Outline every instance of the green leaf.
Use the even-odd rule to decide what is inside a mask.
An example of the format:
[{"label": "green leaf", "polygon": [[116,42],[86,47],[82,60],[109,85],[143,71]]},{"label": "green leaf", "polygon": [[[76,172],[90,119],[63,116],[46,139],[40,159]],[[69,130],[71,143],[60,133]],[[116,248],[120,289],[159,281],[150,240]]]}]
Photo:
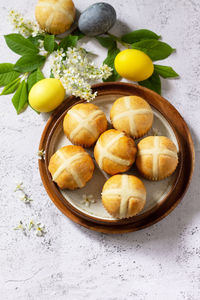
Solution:
[{"label": "green leaf", "polygon": [[59,45],[58,44],[55,40],[54,42],[54,51],[58,50]]},{"label": "green leaf", "polygon": [[55,78],[53,73],[51,69],[50,74],[50,78]]},{"label": "green leaf", "polygon": [[14,67],[14,70],[21,72],[30,72],[37,69],[39,67],[40,67],[44,64],[46,57],[38,55],[24,55],[17,61]]},{"label": "green leaf", "polygon": [[34,84],[43,79],[44,79],[44,76],[40,69],[38,68],[37,70],[32,72],[29,76],[27,81],[28,87],[28,92],[29,92]]},{"label": "green leaf", "polygon": [[112,75],[108,78],[102,81],[105,81],[103,82],[115,81],[119,79],[120,77],[116,70],[115,71],[114,62],[116,56],[120,51],[116,46],[108,49],[108,53],[106,58],[103,63],[106,64],[113,69]]},{"label": "green leaf", "polygon": [[52,53],[54,50],[55,40],[55,36],[53,35],[46,34],[44,40],[44,49],[50,53]]},{"label": "green leaf", "polygon": [[60,43],[59,45],[59,49],[64,48],[62,49],[67,50],[68,47],[75,47],[79,38],[80,37],[76,36],[69,35],[64,38],[63,39]]},{"label": "green leaf", "polygon": [[4,86],[8,84],[12,81],[19,77],[20,73],[17,72],[13,70],[14,65],[10,63],[4,63],[0,64],[0,86]]},{"label": "green leaf", "polygon": [[39,40],[44,40],[44,37],[46,36],[42,35],[37,35],[33,37],[32,36],[28,37],[28,40],[32,42],[36,47],[38,47],[40,43],[39,44]]},{"label": "green leaf", "polygon": [[18,78],[16,79],[8,84],[8,85],[5,86],[1,94],[1,95],[5,95],[10,94],[14,92],[15,92],[15,91],[18,87],[20,83],[20,78]]},{"label": "green leaf", "polygon": [[28,99],[27,84],[24,79],[20,84],[12,99],[12,102],[18,114],[25,108],[28,103]]},{"label": "green leaf", "polygon": [[106,48],[107,48],[107,49],[116,47],[116,43],[114,39],[113,38],[109,36],[110,37],[103,37],[97,36],[96,38],[101,45]]},{"label": "green leaf", "polygon": [[146,53],[153,61],[160,60],[167,58],[175,49],[172,48],[167,44],[163,42],[155,40],[149,39],[150,40],[145,40],[135,43],[132,44],[132,48],[140,50]]},{"label": "green leaf", "polygon": [[150,89],[158,93],[159,94],[161,94],[161,81],[158,73],[154,70],[154,71],[151,77],[146,80],[138,82],[139,84],[140,85]]},{"label": "green leaf", "polygon": [[161,77],[166,78],[170,78],[179,77],[179,75],[174,71],[172,67],[168,66],[156,65],[154,65],[154,69]]},{"label": "green leaf", "polygon": [[37,47],[29,40],[23,37],[22,35],[18,34],[9,34],[4,36],[7,44],[10,49],[16,53],[20,55],[35,54],[37,54],[39,51]]},{"label": "green leaf", "polygon": [[162,36],[159,36],[155,33],[149,30],[145,29],[139,29],[141,30],[136,30],[122,36],[121,39],[122,41],[130,44],[143,40],[148,39],[152,39],[157,40]]}]

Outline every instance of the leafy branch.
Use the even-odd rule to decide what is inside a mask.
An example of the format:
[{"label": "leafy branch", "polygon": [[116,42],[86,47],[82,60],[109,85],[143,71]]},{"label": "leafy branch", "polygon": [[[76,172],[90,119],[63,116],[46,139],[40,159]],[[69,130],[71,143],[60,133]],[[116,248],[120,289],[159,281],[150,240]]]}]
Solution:
[{"label": "leafy branch", "polygon": [[[40,32],[35,36],[30,35],[26,37],[18,33],[9,34],[4,36],[7,46],[20,57],[15,64],[7,63],[0,63],[0,86],[4,87],[0,95],[14,94],[12,102],[18,114],[21,112],[29,105],[28,100],[28,95],[33,85],[44,78],[44,76],[41,70],[49,55],[55,51],[62,49],[66,52],[69,47],[76,47],[78,41],[85,36],[77,28],[73,33],[61,39],[53,35],[42,32]],[[175,51],[171,46],[159,40],[161,37],[152,31],[145,29],[140,29],[128,33],[120,37],[117,36],[110,33],[95,37],[100,44],[102,46],[107,49],[107,56],[103,63],[112,68],[112,75],[104,81],[115,81],[121,78],[115,69],[114,64],[115,58],[120,51],[117,44],[121,44],[125,48],[137,49],[142,51],[148,55],[152,61],[157,61],[165,59]],[[179,76],[170,66],[165,66],[154,64],[154,71],[151,77],[138,83],[139,84],[155,91],[160,94],[161,92],[161,81],[160,77],[165,78],[175,78]],[[28,33],[32,28],[26,28]],[[50,77],[54,77],[52,70]]]},{"label": "leafy branch", "polygon": [[[65,50],[69,47],[76,47],[77,41],[83,37],[83,34],[77,30],[73,35],[69,35],[60,41],[53,35],[45,34],[39,34],[34,37],[30,36],[26,38],[20,34],[15,33],[6,35],[4,37],[7,45],[12,51],[21,56],[15,64],[7,63],[0,63],[0,86],[4,88],[0,95],[5,95],[15,93],[12,99],[12,102],[18,114],[22,112],[29,105],[28,100],[28,94],[33,85],[40,80],[44,79],[44,76],[41,70],[48,56],[54,51],[61,48]],[[41,56],[41,45],[40,47],[41,41],[44,48],[43,52],[47,52]]]},{"label": "leafy branch", "polygon": [[[102,36],[96,37],[97,40],[103,47],[108,49],[107,56],[104,62],[109,66],[113,68],[113,74],[106,81],[115,81],[119,79],[119,76],[114,67],[114,62],[116,55],[120,52],[116,44],[119,43],[126,48],[130,48],[140,50],[147,54],[151,59],[153,61],[163,60],[171,55],[175,50],[170,45],[158,40],[162,37],[149,30],[145,29],[139,29],[126,34],[121,37],[118,37],[109,33]],[[154,71],[151,77],[146,80],[137,83],[155,91],[161,95],[161,82],[160,77],[165,78],[175,78],[179,76],[173,69],[172,67],[159,65],[154,64]]]}]

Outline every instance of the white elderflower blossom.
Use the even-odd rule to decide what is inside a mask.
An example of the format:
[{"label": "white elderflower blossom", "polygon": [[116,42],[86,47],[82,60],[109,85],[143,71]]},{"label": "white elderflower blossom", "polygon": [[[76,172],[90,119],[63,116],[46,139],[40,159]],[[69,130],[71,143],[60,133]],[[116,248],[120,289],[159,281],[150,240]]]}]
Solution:
[{"label": "white elderflower blossom", "polygon": [[42,223],[37,223],[36,228],[35,226],[36,232],[36,236],[42,237],[40,236],[42,236],[46,233],[45,229],[45,225],[41,224]]},{"label": "white elderflower blossom", "polygon": [[29,231],[36,226],[35,225],[35,224],[33,220],[32,219],[29,223],[28,230],[29,228]]},{"label": "white elderflower blossom", "polygon": [[15,191],[14,189],[15,192],[21,190],[19,191],[24,191],[24,187],[22,182],[18,183],[16,185]]},{"label": "white elderflower blossom", "polygon": [[95,200],[93,195],[91,194],[87,196],[86,194],[82,194],[84,195],[82,196],[83,200],[82,199],[81,204],[83,204],[87,207],[88,207],[92,204],[96,203],[96,200]]},{"label": "white elderflower blossom", "polygon": [[16,230],[21,230],[26,236],[26,230],[25,226],[24,226],[22,221],[20,221],[18,226],[13,229]]},{"label": "white elderflower blossom", "polygon": [[33,201],[24,190],[24,188],[23,183],[18,183],[16,186],[15,190],[14,190],[15,192],[20,191],[21,193],[21,198],[20,196],[21,201],[22,201],[26,204],[31,204],[29,203]]},{"label": "white elderflower blossom", "polygon": [[39,34],[45,33],[44,32],[44,31],[40,29],[39,25],[36,23],[32,21],[24,19],[24,18],[21,13],[16,12],[13,10],[12,9],[9,13],[9,18],[14,27],[15,30],[22,35],[26,37],[33,36],[33,37]]},{"label": "white elderflower blossom", "polygon": [[42,149],[38,151],[37,156],[38,154],[38,159],[44,159],[45,157],[45,150]]},{"label": "white elderflower blossom", "polygon": [[44,45],[44,40],[38,40],[39,44],[39,48],[40,52],[39,50],[39,55],[46,56],[48,53],[49,52],[45,50]]},{"label": "white elderflower blossom", "polygon": [[28,197],[28,195],[24,193],[22,197],[21,195],[21,199],[20,197],[21,201],[22,201],[26,204],[28,204],[32,201],[34,201],[32,199]]},{"label": "white elderflower blossom", "polygon": [[99,68],[90,62],[86,50],[80,47],[76,47],[72,48],[69,47],[65,53],[63,49],[61,49],[53,52],[52,56],[51,65],[51,69],[53,74],[55,78],[60,79],[63,85],[67,92],[77,97],[90,101],[96,97],[97,93],[93,93],[91,88],[91,84],[98,80],[106,79],[112,74],[112,70],[109,66],[105,65],[100,66]]}]

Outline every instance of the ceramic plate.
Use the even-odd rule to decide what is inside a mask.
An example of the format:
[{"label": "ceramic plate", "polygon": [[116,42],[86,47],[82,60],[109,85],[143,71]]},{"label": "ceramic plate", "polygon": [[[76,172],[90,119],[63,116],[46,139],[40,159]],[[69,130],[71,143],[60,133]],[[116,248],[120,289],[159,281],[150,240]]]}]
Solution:
[{"label": "ceramic plate", "polygon": [[[132,174],[139,177],[144,183],[147,190],[147,200],[144,208],[139,215],[128,219],[121,220],[115,219],[108,214],[101,203],[101,194],[102,188],[109,175],[99,169],[96,163],[93,177],[84,188],[72,191],[59,189],[56,184],[52,182],[48,167],[49,160],[53,153],[61,147],[72,143],[66,138],[63,132],[62,124],[66,111],[81,100],[74,97],[68,98],[53,114],[48,121],[42,136],[39,149],[45,149],[45,159],[39,161],[40,172],[45,187],[52,200],[66,215],[76,222],[86,227],[103,232],[124,232],[137,230],[156,222],[169,213],[177,204],[186,190],[192,176],[194,161],[194,152],[193,145],[189,131],[186,124],[180,115],[172,105],[166,100],[157,94],[145,88],[135,85],[123,83],[103,83],[93,87],[98,93],[98,95],[93,103],[99,106],[104,112],[111,128],[109,113],[111,107],[114,101],[121,96],[134,95],[142,96],[151,106],[154,113],[154,120],[152,128],[146,136],[151,135],[163,135],[168,137],[176,144],[179,154],[179,163],[175,173],[168,178],[157,182],[145,180],[138,172],[134,164],[127,174]],[[95,202],[88,206],[83,200],[83,195],[93,195]],[[88,151],[93,158],[93,150],[91,147]],[[187,168],[187,174],[183,175]],[[138,143],[139,139],[134,142]]]}]

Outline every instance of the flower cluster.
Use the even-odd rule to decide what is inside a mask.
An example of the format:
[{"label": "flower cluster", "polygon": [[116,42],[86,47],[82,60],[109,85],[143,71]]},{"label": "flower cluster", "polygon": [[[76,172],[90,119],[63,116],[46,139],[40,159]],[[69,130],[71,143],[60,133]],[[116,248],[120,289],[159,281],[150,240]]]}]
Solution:
[{"label": "flower cluster", "polygon": [[[15,230],[19,230],[23,232],[23,234],[27,236],[29,231],[32,229],[35,231],[37,236],[42,236],[46,233],[45,226],[39,222],[35,223],[32,219],[27,226],[27,224],[24,225],[22,221],[20,221],[18,226],[13,229]],[[22,201],[26,204],[30,204],[31,201],[34,201],[25,193],[24,188],[24,186],[22,182],[16,185],[15,192],[18,191],[20,191],[22,195],[21,198]],[[44,155],[44,151],[42,150],[40,150],[42,155]]]},{"label": "flower cluster", "polygon": [[[161,135],[160,131],[156,128],[151,128],[151,131],[150,129],[151,133],[150,135],[157,136]],[[150,133],[150,132],[149,132],[149,133]]]},{"label": "flower cluster", "polygon": [[105,64],[99,67],[95,66],[90,60],[86,50],[80,47],[76,47],[72,48],[69,47],[66,52],[62,49],[55,51],[52,56],[51,67],[52,72],[55,78],[60,79],[67,93],[68,93],[86,100],[89,101],[93,100],[96,96],[96,92],[92,93],[91,84],[98,80],[103,79],[107,79],[112,73],[112,69]]},{"label": "flower cluster", "polygon": [[[9,16],[10,20],[13,25],[15,30],[20,34],[27,38],[31,36],[34,37],[41,34],[42,34],[46,33],[41,29],[40,28],[38,24],[32,21],[24,19],[24,18],[21,13],[16,12],[13,10],[11,10],[9,14]],[[39,50],[40,50],[39,54],[44,56],[48,54],[48,53],[44,48],[44,40],[40,39],[38,39],[39,45]]]},{"label": "flower cluster", "polygon": [[26,204],[30,204],[31,201],[34,201],[27,195],[29,194],[25,193],[23,183],[20,183],[16,185],[15,192],[18,191],[20,191],[22,195],[21,196],[20,198],[21,200],[22,201]]},{"label": "flower cluster", "polygon": [[83,204],[87,207],[88,207],[92,204],[96,203],[96,200],[95,200],[93,195],[91,194],[87,196],[86,194],[82,194],[84,195],[82,196],[83,200],[82,199],[81,204]]},{"label": "flower cluster", "polygon": [[18,226],[13,229],[15,230],[19,230],[23,232],[23,234],[27,236],[27,231],[30,231],[31,229],[35,230],[36,236],[40,236],[38,237],[44,236],[45,233],[46,235],[45,225],[44,225],[40,223],[35,223],[32,219],[29,223],[29,225],[24,225],[22,221],[20,221]]},{"label": "flower cluster", "polygon": [[44,31],[40,29],[39,25],[36,23],[35,22],[24,19],[24,18],[21,13],[16,12],[13,10],[11,10],[9,14],[9,16],[10,20],[13,25],[15,30],[22,35],[26,37],[33,36],[44,33]]}]

